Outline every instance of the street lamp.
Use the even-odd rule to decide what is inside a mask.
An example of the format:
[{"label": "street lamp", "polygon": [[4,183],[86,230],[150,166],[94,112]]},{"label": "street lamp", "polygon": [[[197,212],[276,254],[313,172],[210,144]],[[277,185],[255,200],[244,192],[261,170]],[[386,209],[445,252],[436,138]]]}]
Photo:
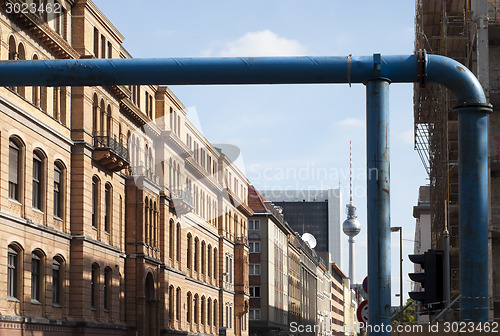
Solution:
[{"label": "street lamp", "polygon": [[402,297],[403,287],[402,268],[402,264],[403,260],[402,255],[402,227],[400,226],[398,227],[391,227],[390,230],[391,232],[395,232],[399,231],[400,233],[400,309],[402,309],[403,305],[403,295]]}]

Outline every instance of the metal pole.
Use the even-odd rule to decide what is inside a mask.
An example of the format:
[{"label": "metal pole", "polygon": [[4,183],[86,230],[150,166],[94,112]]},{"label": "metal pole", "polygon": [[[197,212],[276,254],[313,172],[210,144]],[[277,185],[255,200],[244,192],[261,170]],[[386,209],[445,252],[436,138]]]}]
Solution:
[{"label": "metal pole", "polygon": [[[390,265],[390,234],[389,159],[389,80],[379,78],[381,57],[377,53],[373,59],[373,74],[375,79],[366,82],[367,94],[367,116],[366,120],[367,126],[367,195],[368,239],[369,315],[369,325],[377,328],[386,326],[391,324],[391,305],[390,276],[391,272]],[[389,336],[390,332],[385,329],[376,334]]]},{"label": "metal pole", "polygon": [[492,110],[486,107],[481,110],[476,106],[462,106],[454,109],[458,114],[459,150],[459,202],[460,206],[459,221],[460,251],[459,265],[460,269],[460,319],[464,321],[488,321],[488,201],[488,113]]},{"label": "metal pole", "polygon": [[444,235],[443,250],[443,255],[444,253],[443,260],[443,293],[444,305],[447,306],[450,302],[450,238],[448,229],[445,227]]},{"label": "metal pole", "polygon": [[402,266],[403,262],[402,245],[402,227],[399,228],[400,234],[400,309],[402,309],[403,305],[403,295],[402,297],[403,289],[403,283]]}]

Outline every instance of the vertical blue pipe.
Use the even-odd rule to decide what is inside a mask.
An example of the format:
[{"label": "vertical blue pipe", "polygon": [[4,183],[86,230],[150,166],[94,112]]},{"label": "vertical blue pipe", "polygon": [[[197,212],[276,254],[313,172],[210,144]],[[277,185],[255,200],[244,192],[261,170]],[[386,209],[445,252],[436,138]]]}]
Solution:
[{"label": "vertical blue pipe", "polygon": [[467,106],[454,109],[458,114],[459,144],[459,201],[460,209],[459,218],[460,254],[459,258],[460,280],[460,321],[488,321],[488,193],[488,112],[492,111],[489,107]]},{"label": "vertical blue pipe", "polygon": [[[367,115],[366,119],[367,127],[367,194],[368,248],[369,324],[372,328],[386,327],[391,324],[390,279],[390,203],[389,188],[390,184],[389,141],[389,81],[385,79],[375,79],[367,82]],[[377,78],[377,67],[381,64],[376,62],[379,55],[374,55],[374,74]],[[379,335],[390,335],[391,333],[386,330],[375,333]]]}]

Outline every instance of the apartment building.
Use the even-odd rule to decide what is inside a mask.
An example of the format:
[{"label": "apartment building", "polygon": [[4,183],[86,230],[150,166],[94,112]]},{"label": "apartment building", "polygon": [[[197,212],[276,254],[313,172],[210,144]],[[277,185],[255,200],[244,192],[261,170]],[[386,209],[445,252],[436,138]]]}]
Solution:
[{"label": "apartment building", "polygon": [[[20,87],[0,88],[1,142],[0,166],[5,178],[0,181],[0,243],[6,248],[0,256],[0,282],[5,290],[0,291],[0,334],[22,335],[35,330],[38,334],[85,335],[103,334],[128,335],[217,334],[222,327],[228,335],[248,335],[248,317],[249,303],[247,218],[252,215],[247,199],[248,181],[221,150],[211,145],[186,117],[187,110],[169,88],[150,85],[135,86],[87,87]],[[60,15],[45,11],[7,14],[7,5],[25,1],[7,0],[0,7],[0,59],[20,60],[29,59],[128,58],[132,57],[122,46],[124,37],[90,0],[26,0],[27,4],[61,6]]]},{"label": "apartment building", "polygon": [[249,219],[250,269],[250,329],[252,335],[264,335],[289,334],[288,319],[289,309],[295,307],[289,307],[289,291],[288,236],[290,232],[280,209],[264,199],[260,193],[251,185],[249,191],[249,205],[254,213]]}]

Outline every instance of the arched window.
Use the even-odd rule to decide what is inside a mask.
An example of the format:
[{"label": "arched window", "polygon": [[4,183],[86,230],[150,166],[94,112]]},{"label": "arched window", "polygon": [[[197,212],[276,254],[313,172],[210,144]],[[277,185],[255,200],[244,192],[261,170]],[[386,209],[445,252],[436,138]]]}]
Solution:
[{"label": "arched window", "polygon": [[61,162],[55,162],[54,167],[54,180],[53,201],[54,215],[58,218],[64,218],[65,203],[64,201],[65,191],[64,193],[65,187],[65,169]]},{"label": "arched window", "polygon": [[16,42],[14,36],[10,36],[9,39],[9,60],[16,60],[18,59],[18,55],[17,51]]},{"label": "arched window", "polygon": [[196,237],[194,241],[194,271],[197,272],[199,271],[199,241],[197,237]]},{"label": "arched window", "polygon": [[105,189],[105,202],[104,204],[105,208],[104,215],[105,216],[104,221],[104,228],[105,232],[109,233],[111,232],[112,206],[112,188],[111,184],[107,183],[106,182]]},{"label": "arched window", "polygon": [[[36,106],[40,107],[40,87],[36,86],[35,86],[33,87],[32,88],[32,103]],[[33,60],[38,60],[38,56],[36,54],[34,55],[33,56]]]},{"label": "arched window", "polygon": [[105,132],[105,131],[107,128],[105,124],[106,122],[105,113],[106,115],[105,104],[105,103],[103,99],[101,99],[100,106],[100,122],[99,133],[98,135],[102,136],[106,135]]},{"label": "arched window", "polygon": [[217,248],[214,247],[214,259],[213,270],[214,278],[217,279],[218,275],[218,259]]},{"label": "arched window", "polygon": [[92,130],[93,135],[99,135],[99,108],[98,97],[96,93],[94,93],[93,97],[92,116],[93,114],[92,125],[93,129]]},{"label": "arched window", "polygon": [[208,245],[207,254],[208,258],[207,267],[207,273],[208,277],[211,277],[212,273],[212,248],[210,244]]},{"label": "arched window", "polygon": [[106,135],[109,137],[113,136],[112,135],[112,112],[111,107],[109,104],[107,107],[107,119],[106,123],[107,127],[105,136]]},{"label": "arched window", "polygon": [[146,278],[145,287],[145,292],[146,302],[151,303],[155,301],[155,291],[154,280],[152,275],[151,272],[149,272]]},{"label": "arched window", "polygon": [[191,318],[192,312],[191,314],[192,304],[192,295],[189,291],[187,294],[186,313],[186,321],[187,323],[191,323]]},{"label": "arched window", "polygon": [[109,266],[105,268],[104,277],[104,292],[103,290],[104,296],[104,309],[105,311],[109,311],[111,306],[112,297],[111,292],[112,294],[112,270]]},{"label": "arched window", "polygon": [[148,228],[149,224],[149,202],[148,197],[145,198],[144,213],[144,236],[145,234],[144,240],[146,244],[148,243],[149,239],[149,232]]},{"label": "arched window", "polygon": [[99,266],[96,262],[92,264],[91,279],[91,284],[90,282],[91,288],[91,308],[92,308],[96,309],[97,307],[99,296]]},{"label": "arched window", "polygon": [[201,274],[205,274],[206,255],[206,245],[204,241],[202,241],[201,246]]},{"label": "arched window", "polygon": [[155,221],[154,214],[154,209],[152,201],[152,199],[150,199],[149,206],[149,244],[150,246],[154,246],[154,229],[153,231],[154,225],[154,219]]},{"label": "arched window", "polygon": [[200,320],[200,324],[203,325],[205,324],[206,318],[205,313],[206,315],[206,306],[205,308],[206,301],[204,296],[201,297],[200,308],[201,313]]},{"label": "arched window", "polygon": [[170,323],[172,323],[174,319],[175,313],[175,301],[174,292],[174,288],[175,287],[171,286],[169,288],[169,316],[168,314]]},{"label": "arched window", "polygon": [[22,164],[23,154],[23,147],[21,143],[18,139],[11,137],[9,141],[9,198],[16,201],[21,202],[21,196],[22,190],[21,186],[23,174],[23,169],[24,165]]},{"label": "arched window", "polygon": [[[21,43],[19,43],[17,53],[18,51],[18,55],[17,59],[20,60],[26,60],[26,55],[24,45]],[[20,86],[17,91],[20,96],[25,97],[25,88],[24,86]]]},{"label": "arched window", "polygon": [[182,233],[181,232],[181,228],[180,223],[177,223],[177,246],[176,259],[180,264],[181,260],[181,237]]},{"label": "arched window", "polygon": [[63,301],[62,294],[62,289],[64,288],[63,283],[64,261],[61,257],[57,256],[53,258],[52,273],[52,303],[55,305],[61,305]]},{"label": "arched window", "polygon": [[179,286],[176,291],[176,320],[179,321],[180,321],[181,317],[180,312],[181,314],[181,289]]},{"label": "arched window", "polygon": [[174,243],[175,239],[174,226],[174,221],[171,219],[169,223],[169,250],[170,258],[173,259],[174,259]]},{"label": "arched window", "polygon": [[22,272],[22,250],[17,246],[12,244],[8,246],[7,275],[7,297],[12,298],[21,299],[21,288],[20,283]]},{"label": "arched window", "polygon": [[45,158],[40,151],[34,151],[33,158],[32,183],[32,207],[43,212],[44,194],[44,187],[45,183],[44,178],[45,162]]},{"label": "arched window", "polygon": [[211,298],[208,298],[207,303],[207,316],[206,323],[209,327],[212,323],[212,303]]},{"label": "arched window", "polygon": [[218,309],[218,305],[217,300],[214,300],[213,309],[213,325],[216,329],[218,326],[218,316],[219,312]]},{"label": "arched window", "polygon": [[197,293],[194,297],[193,303],[194,309],[193,308],[194,322],[196,324],[198,324],[199,320],[199,315],[198,317],[199,311],[199,298]]},{"label": "arched window", "polygon": [[100,182],[99,178],[95,175],[92,179],[92,227],[94,228],[98,228],[99,224],[99,206]]},{"label": "arched window", "polygon": [[187,237],[187,268],[190,269],[191,267],[192,253],[191,242],[192,238],[191,234],[188,234]]}]

